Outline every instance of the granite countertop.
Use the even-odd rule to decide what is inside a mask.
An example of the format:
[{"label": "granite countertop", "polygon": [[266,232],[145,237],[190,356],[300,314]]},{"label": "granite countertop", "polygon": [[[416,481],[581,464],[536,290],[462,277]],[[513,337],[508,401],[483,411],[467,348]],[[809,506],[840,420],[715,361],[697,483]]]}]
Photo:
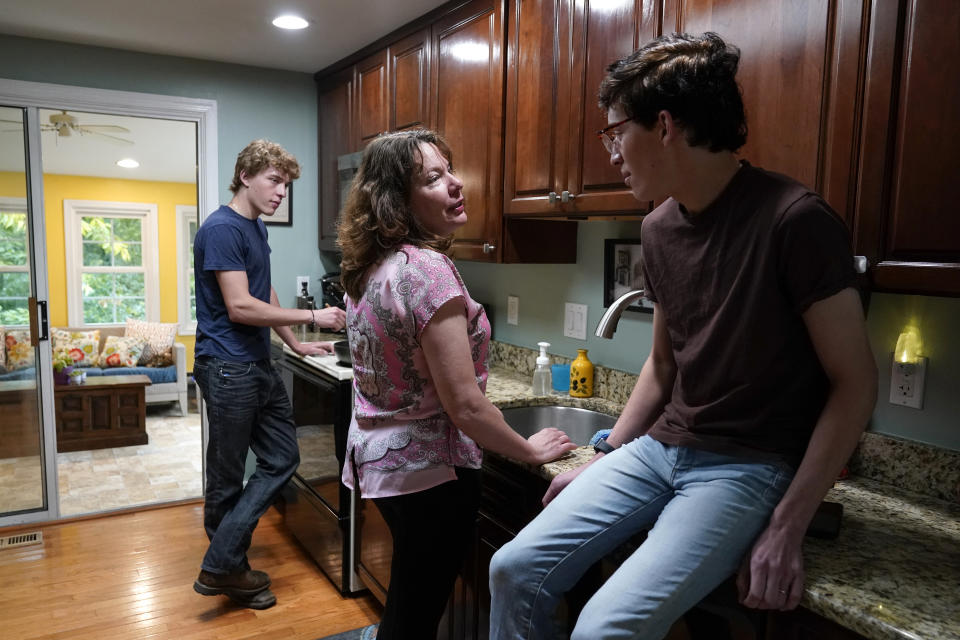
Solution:
[{"label": "granite countertop", "polygon": [[[863,477],[853,476],[838,483],[826,497],[845,506],[839,537],[831,541],[807,537],[804,548],[807,577],[802,606],[874,640],[935,640],[960,639],[960,504],[926,496]],[[599,398],[575,399],[563,394],[537,398],[531,394],[529,376],[503,367],[491,367],[486,396],[499,408],[538,405],[568,405],[597,410],[612,415],[619,415],[623,405]],[[591,447],[580,447],[558,460],[529,470],[547,479],[583,464],[594,455]]]}]

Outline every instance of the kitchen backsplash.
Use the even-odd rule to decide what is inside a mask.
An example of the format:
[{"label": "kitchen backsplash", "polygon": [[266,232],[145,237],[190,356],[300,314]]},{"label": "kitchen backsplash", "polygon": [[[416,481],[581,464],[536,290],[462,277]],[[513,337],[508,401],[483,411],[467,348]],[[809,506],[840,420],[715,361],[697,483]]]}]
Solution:
[{"label": "kitchen backsplash", "polygon": [[[620,404],[625,404],[636,382],[637,374],[611,369],[594,363],[594,396]],[[495,340],[490,342],[489,351],[489,362],[491,366],[502,366],[532,377],[538,351],[501,342]],[[568,364],[572,362],[572,358],[550,354],[552,364]]]}]

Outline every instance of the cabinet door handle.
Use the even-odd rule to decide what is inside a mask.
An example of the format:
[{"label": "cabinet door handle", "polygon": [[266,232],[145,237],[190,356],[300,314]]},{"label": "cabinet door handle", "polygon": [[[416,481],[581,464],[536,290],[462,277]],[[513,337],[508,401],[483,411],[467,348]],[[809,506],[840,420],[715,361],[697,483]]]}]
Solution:
[{"label": "cabinet door handle", "polygon": [[548,199],[550,204],[554,204],[556,203],[558,198],[558,194],[552,191],[548,193]]},{"label": "cabinet door handle", "polygon": [[867,257],[861,255],[859,256],[854,256],[854,267],[856,272],[861,274],[866,273],[869,266],[869,261]]},{"label": "cabinet door handle", "polygon": [[484,243],[482,249],[483,253],[485,254],[489,254],[495,251],[496,247],[496,246],[489,243]]},{"label": "cabinet door handle", "polygon": [[576,197],[576,195],[571,193],[565,190],[561,194],[561,202],[565,203],[568,202]]}]

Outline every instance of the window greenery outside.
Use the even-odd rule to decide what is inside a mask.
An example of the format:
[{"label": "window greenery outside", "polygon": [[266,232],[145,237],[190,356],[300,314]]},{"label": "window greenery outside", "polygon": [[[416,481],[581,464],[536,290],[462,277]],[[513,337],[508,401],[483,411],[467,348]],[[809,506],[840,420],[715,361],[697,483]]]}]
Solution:
[{"label": "window greenery outside", "polygon": [[30,295],[30,276],[28,266],[26,213],[0,211],[0,326],[13,326],[28,325],[29,316],[27,299]]}]

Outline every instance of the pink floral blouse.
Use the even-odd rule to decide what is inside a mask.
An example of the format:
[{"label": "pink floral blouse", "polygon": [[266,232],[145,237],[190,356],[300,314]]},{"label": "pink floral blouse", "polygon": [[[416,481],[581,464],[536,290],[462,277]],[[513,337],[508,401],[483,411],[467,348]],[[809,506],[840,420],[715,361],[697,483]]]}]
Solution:
[{"label": "pink floral blouse", "polygon": [[354,465],[357,471],[361,495],[366,498],[395,496],[424,490],[456,478],[453,467],[480,468],[482,459],[481,448],[454,425],[442,407],[420,343],[421,334],[440,306],[456,298],[464,304],[477,385],[485,392],[487,377],[486,360],[491,327],[481,305],[472,300],[452,261],[440,252],[404,245],[370,270],[362,299],[355,301],[347,295],[347,331],[353,363],[354,411],[348,435],[342,482],[355,489]]}]

